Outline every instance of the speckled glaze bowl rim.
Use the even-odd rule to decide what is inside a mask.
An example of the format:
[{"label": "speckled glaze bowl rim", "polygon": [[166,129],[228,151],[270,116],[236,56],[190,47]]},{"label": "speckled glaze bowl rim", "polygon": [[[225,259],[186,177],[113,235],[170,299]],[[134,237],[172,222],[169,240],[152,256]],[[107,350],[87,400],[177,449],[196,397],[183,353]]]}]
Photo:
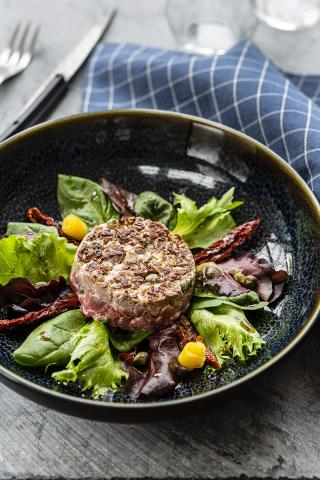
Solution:
[{"label": "speckled glaze bowl rim", "polygon": [[[0,162],[2,152],[29,137],[35,137],[39,133],[57,127],[74,123],[80,123],[92,120],[101,120],[113,117],[135,116],[142,117],[151,117],[196,123],[225,132],[236,138],[242,144],[246,143],[263,152],[275,166],[290,177],[311,211],[320,234],[320,205],[311,190],[297,172],[279,156],[261,143],[234,129],[212,121],[191,115],[162,110],[140,109],[133,109],[129,110],[120,110],[96,112],[74,115],[55,120],[42,123],[23,131],[0,144]],[[148,411],[162,409],[169,407],[177,407],[194,402],[219,396],[245,384],[268,370],[291,352],[306,336],[311,330],[320,314],[320,291],[316,299],[312,310],[308,318],[292,340],[278,353],[265,363],[242,377],[226,385],[184,398],[171,400],[140,403],[130,403],[106,402],[82,398],[58,392],[41,386],[20,376],[9,369],[0,365],[0,375],[9,380],[8,384],[14,383],[34,392],[57,400],[62,400],[80,407],[90,406],[97,409],[120,410],[136,410]]]}]

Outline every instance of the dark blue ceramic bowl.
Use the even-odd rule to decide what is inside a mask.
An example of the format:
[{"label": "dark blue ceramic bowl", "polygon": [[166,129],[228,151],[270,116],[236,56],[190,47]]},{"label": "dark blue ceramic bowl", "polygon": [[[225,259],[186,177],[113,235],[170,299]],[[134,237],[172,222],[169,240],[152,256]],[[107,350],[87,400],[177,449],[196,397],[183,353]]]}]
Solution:
[{"label": "dark blue ceramic bowl", "polygon": [[96,402],[76,387],[59,386],[44,372],[20,368],[12,359],[12,353],[25,337],[27,331],[0,332],[0,375],[3,382],[24,395],[41,403],[71,414],[110,421],[132,422],[154,420],[183,413],[198,411],[200,402],[209,404],[228,395],[234,395],[251,380],[274,365],[302,340],[315,322],[320,309],[319,295],[320,273],[320,211],[318,203],[302,179],[282,159],[254,140],[222,125],[190,116],[165,112],[139,110],[86,114],[46,123],[30,129],[3,143],[0,147],[1,209],[0,222],[3,230],[8,221],[24,221],[27,207],[36,206],[54,216],[59,216],[56,194],[57,173],[64,173],[97,179],[104,176],[132,191],[154,190],[169,199],[171,192],[185,192],[201,204],[214,194],[218,195],[235,185],[237,199],[244,200],[245,205],[234,214],[238,223],[260,217],[263,225],[252,241],[252,248],[270,257],[276,266],[288,268],[290,280],[283,297],[273,309],[251,316],[251,320],[266,341],[266,346],[254,360],[243,365],[232,363],[219,373],[204,373],[178,386],[174,392],[162,399],[146,403],[132,403],[122,390]]}]

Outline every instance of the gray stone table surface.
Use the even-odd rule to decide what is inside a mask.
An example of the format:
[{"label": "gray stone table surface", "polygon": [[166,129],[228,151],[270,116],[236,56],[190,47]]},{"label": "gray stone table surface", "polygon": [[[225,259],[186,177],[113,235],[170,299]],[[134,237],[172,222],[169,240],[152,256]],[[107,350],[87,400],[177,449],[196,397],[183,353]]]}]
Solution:
[{"label": "gray stone table surface", "polygon": [[[320,327],[318,324],[304,344],[249,393],[205,412],[195,412],[194,416],[160,424],[140,425],[117,425],[88,421],[54,412],[30,402],[0,384],[0,479],[19,478],[157,478],[230,478],[242,476],[259,477],[320,478],[320,360],[319,351]],[[41,32],[35,59],[25,73],[0,88],[0,128],[4,128],[15,116],[26,100],[47,75],[112,3],[106,0],[0,0],[0,49],[4,44],[18,19],[33,19],[41,24]],[[117,2],[119,14],[106,39],[113,41],[129,41],[170,48],[176,46],[164,17],[164,2],[160,0],[121,0]],[[255,35],[256,44],[281,68],[301,73],[320,73],[320,25],[309,31],[292,34],[276,32],[260,26]],[[69,93],[55,112],[54,118],[79,112],[81,93],[81,73],[72,83]]]}]

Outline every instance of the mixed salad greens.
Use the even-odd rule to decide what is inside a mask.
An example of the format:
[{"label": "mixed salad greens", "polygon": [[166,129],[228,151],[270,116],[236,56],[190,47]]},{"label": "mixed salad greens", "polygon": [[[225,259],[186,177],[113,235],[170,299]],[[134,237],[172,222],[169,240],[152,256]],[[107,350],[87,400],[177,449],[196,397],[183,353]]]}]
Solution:
[{"label": "mixed salad greens", "polygon": [[[239,249],[260,224],[260,220],[253,220],[237,227],[231,212],[244,202],[234,200],[234,187],[227,191],[220,199],[213,197],[200,207],[184,194],[174,194],[172,203],[153,192],[145,191],[138,195],[104,179],[99,184],[88,179],[59,174],[57,196],[63,221],[56,220],[34,207],[27,210],[28,222],[9,222],[5,235],[0,238],[0,328],[12,329],[24,325],[37,325],[13,354],[14,361],[27,368],[41,368],[59,382],[80,382],[82,390],[90,390],[94,399],[124,386],[132,398],[146,398],[160,396],[174,388],[181,379],[207,368],[217,372],[229,360],[244,362],[257,355],[264,342],[246,316],[250,312],[254,324],[254,312],[277,300],[288,277],[284,270],[276,271],[271,263],[251,253]],[[153,332],[145,331],[131,332],[108,326],[108,319],[101,321],[85,317],[81,311],[77,296],[69,286],[70,273],[81,238],[96,225],[103,224],[111,220],[134,215],[164,223],[173,233],[181,236],[193,253],[196,267],[196,283],[189,308],[174,325]]]}]

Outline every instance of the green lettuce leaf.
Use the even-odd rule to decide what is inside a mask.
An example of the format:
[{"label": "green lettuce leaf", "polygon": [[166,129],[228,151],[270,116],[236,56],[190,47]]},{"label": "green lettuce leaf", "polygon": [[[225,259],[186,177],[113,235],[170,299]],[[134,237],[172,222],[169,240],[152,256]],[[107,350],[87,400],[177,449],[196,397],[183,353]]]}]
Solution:
[{"label": "green lettuce leaf", "polygon": [[78,216],[87,224],[90,229],[96,225],[105,223],[111,219],[118,219],[119,215],[113,207],[111,202],[101,190],[99,185],[91,180],[79,177],[63,175],[61,173],[58,177],[58,182],[57,195],[62,217],[63,218],[72,213]]},{"label": "green lettuce leaf", "polygon": [[150,332],[143,331],[137,332],[133,332],[127,331],[117,328],[108,327],[109,337],[112,344],[115,349],[121,352],[127,352],[140,343],[146,338],[150,336]]},{"label": "green lettuce leaf", "polygon": [[65,367],[70,359],[76,337],[75,334],[85,325],[86,320],[83,314],[78,310],[71,310],[61,314],[56,317],[45,322],[32,331],[22,344],[13,354],[13,358],[19,364],[28,367],[46,367],[52,365],[61,366]]},{"label": "green lettuce leaf", "polygon": [[251,357],[255,356],[264,343],[256,329],[252,326],[241,309],[232,307],[228,305],[222,305],[212,309],[193,310],[190,316],[190,319],[198,333],[205,339],[211,349],[217,356],[221,364],[227,359],[232,358],[241,361],[247,360]]},{"label": "green lettuce leaf", "polygon": [[68,243],[66,239],[52,234],[43,233],[38,236],[30,238],[13,235],[0,240],[0,284],[5,285],[13,278],[20,277],[27,277],[33,284],[42,281],[46,282],[57,277],[62,276],[68,281],[71,268],[77,248],[74,244]]},{"label": "green lettuce leaf", "polygon": [[219,199],[212,197],[206,204],[199,208],[195,202],[183,194],[179,195],[175,194],[175,200],[174,205],[179,206],[177,213],[177,222],[173,232],[181,235],[191,249],[196,248],[206,248],[212,243],[218,240],[228,233],[236,225],[230,213],[229,212],[243,204],[243,202],[237,201],[233,202],[234,188],[231,188]]},{"label": "green lettuce leaf", "polygon": [[172,231],[176,225],[177,217],[176,211],[172,204],[157,194],[149,191],[146,191],[139,194],[134,204],[134,210],[137,215],[142,217],[146,219],[149,219],[160,222],[167,226]]},{"label": "green lettuce leaf", "polygon": [[63,382],[76,381],[80,381],[83,390],[92,389],[92,394],[94,398],[98,398],[109,390],[116,390],[121,384],[122,380],[127,378],[126,372],[122,369],[120,364],[114,357],[109,346],[109,339],[107,330],[104,324],[98,321],[93,321],[85,325],[76,335],[75,345],[71,355],[70,361],[64,370],[52,374],[53,378]]},{"label": "green lettuce leaf", "polygon": [[211,291],[200,288],[196,288],[193,298],[192,305],[192,309],[198,309],[216,307],[222,305],[229,305],[240,308],[243,310],[254,310],[261,309],[267,306],[269,302],[260,301],[259,295],[255,291],[251,291],[243,293],[239,295],[233,296],[221,296]]},{"label": "green lettuce leaf", "polygon": [[6,234],[9,235],[15,235],[32,234],[51,233],[57,236],[59,236],[57,228],[53,226],[49,226],[35,223],[13,222],[8,222]]}]

